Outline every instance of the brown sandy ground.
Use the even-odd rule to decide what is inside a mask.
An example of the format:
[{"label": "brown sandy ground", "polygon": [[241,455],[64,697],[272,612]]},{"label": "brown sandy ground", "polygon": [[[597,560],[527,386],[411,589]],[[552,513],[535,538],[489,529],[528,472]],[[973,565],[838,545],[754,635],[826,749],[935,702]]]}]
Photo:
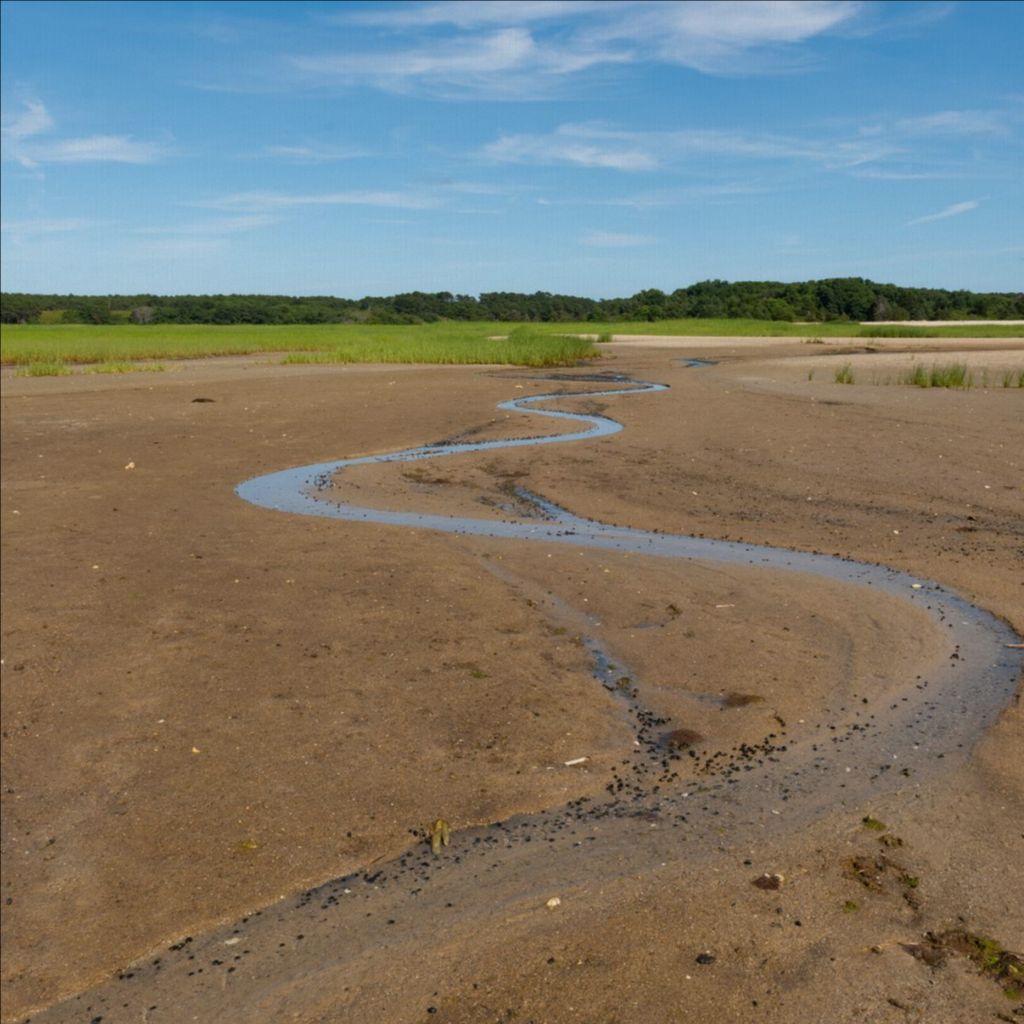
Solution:
[{"label": "brown sandy ground", "polygon": [[[629,734],[613,702],[592,680],[572,613],[546,604],[547,592],[604,622],[605,642],[689,725],[722,742],[760,734],[774,715],[799,724],[863,685],[879,686],[932,649],[914,611],[865,604],[843,590],[710,567],[687,567],[280,516],[240,503],[231,486],[270,469],[422,443],[480,427],[482,436],[549,431],[545,421],[496,422],[495,402],[551,387],[465,368],[276,367],[236,360],[192,366],[158,379],[4,379],[3,783],[4,1015],[10,1020],[98,981],[150,948],[405,848],[413,830],[442,813],[458,828],[600,791]],[[938,785],[867,808],[904,840],[876,893],[848,876],[848,860],[884,849],[858,819],[825,821],[784,843],[765,844],[591,890],[583,878],[554,913],[538,900],[471,936],[454,923],[430,950],[394,948],[285,993],[275,1019],[623,1021],[825,1020],[938,1021],[1019,1019],[1020,1007],[958,954],[934,968],[904,951],[927,931],[969,930],[1024,948],[1024,726],[1013,708],[981,744],[972,763]],[[895,565],[947,583],[1024,630],[1021,470],[1024,433],[1020,391],[943,392],[830,382],[831,355],[808,382],[808,346],[746,342],[712,349],[721,365],[696,372],[672,364],[679,352],[615,346],[601,366],[673,384],[668,394],[600,399],[626,432],[577,445],[424,464],[437,478],[402,478],[403,467],[352,480],[362,501],[493,515],[513,479],[585,516],[631,525],[817,549]],[[686,692],[761,695],[765,702],[726,711],[687,698]],[[786,876],[778,893],[750,886],[763,870]]]}]

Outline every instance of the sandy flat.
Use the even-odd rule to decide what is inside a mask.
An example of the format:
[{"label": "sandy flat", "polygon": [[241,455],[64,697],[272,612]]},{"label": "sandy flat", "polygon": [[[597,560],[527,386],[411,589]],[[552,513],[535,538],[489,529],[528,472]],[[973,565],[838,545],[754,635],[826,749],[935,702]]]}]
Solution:
[{"label": "sandy flat", "polygon": [[[93,1019],[85,1008],[103,999],[103,1020],[286,1020],[787,1021],[850,1020],[954,1022],[1013,1014],[1017,1005],[957,951],[932,967],[905,949],[958,929],[1024,949],[1023,720],[1014,703],[973,750],[951,757],[948,771],[760,840],[699,832],[641,871],[582,857],[569,876],[531,872],[499,886],[488,916],[461,911],[457,885],[444,918],[423,918],[410,891],[387,896],[395,924],[357,954],[331,957],[290,934],[271,989],[240,967],[198,1005],[183,982],[145,1004],[145,989],[124,989],[126,1010],[106,990],[38,1017],[35,1011],[105,984],[139,958],[170,958],[167,947],[293,900],[306,887],[427,850],[422,827],[443,816],[457,832],[601,795],[634,742],[617,704],[596,682],[578,637],[586,624],[645,687],[653,706],[725,748],[825,722],[867,685],[878,707],[942,651],[942,637],[912,610],[838,587],[750,572],[293,517],[245,505],[233,485],[270,470],[464,435],[513,436],[547,427],[505,422],[496,403],[552,388],[529,371],[436,367],[288,367],[238,358],[125,377],[3,378],[4,1019]],[[1000,387],[954,392],[831,380],[836,358],[863,360],[865,375],[911,359],[906,339],[871,339],[888,351],[837,356],[795,341],[642,338],[604,345],[600,368],[672,385],[661,395],[579,400],[624,423],[624,432],[595,442],[463,457],[419,477],[394,466],[339,481],[343,499],[450,514],[495,514],[513,479],[583,516],[621,525],[815,550],[894,566],[946,584],[1024,632],[1023,392]],[[994,370],[1024,365],[1020,343],[926,340],[932,352],[956,351]],[[698,371],[677,364],[676,347],[719,361]],[[901,844],[885,847],[861,819],[876,817]],[[733,691],[761,698],[731,711],[712,701]],[[870,886],[850,867],[856,857],[878,864]],[[764,871],[784,876],[774,892],[751,885]]]}]

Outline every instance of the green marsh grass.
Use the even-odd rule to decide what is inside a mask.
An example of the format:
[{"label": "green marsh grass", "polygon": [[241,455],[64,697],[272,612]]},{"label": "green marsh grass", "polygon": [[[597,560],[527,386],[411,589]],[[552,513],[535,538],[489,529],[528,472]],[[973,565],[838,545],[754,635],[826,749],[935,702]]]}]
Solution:
[{"label": "green marsh grass", "polygon": [[[508,332],[508,326],[483,323],[446,323],[408,326],[343,325],[247,326],[169,325],[4,325],[0,330],[0,361],[7,364],[115,364],[145,360],[181,359],[262,353],[292,353],[291,362],[372,362],[495,363],[534,366],[566,365],[597,354],[592,342],[571,336],[562,325],[560,331],[519,326]],[[497,341],[487,337],[503,330],[509,335]]]},{"label": "green marsh grass", "polygon": [[294,352],[285,357],[284,363],[342,363],[365,362],[455,364],[505,364],[538,367],[570,365],[580,360],[597,356],[591,340],[541,333],[518,327],[502,338],[474,337],[417,336],[350,339],[338,341],[329,349],[316,352]]},{"label": "green marsh grass", "polygon": [[[479,322],[444,322],[420,325],[315,324],[285,325],[88,325],[56,323],[0,326],[0,362],[22,364],[45,362],[91,363],[193,358],[270,352],[347,353],[345,360],[376,361],[382,348],[392,352],[419,344],[417,359],[430,362],[469,361],[461,355],[471,341],[482,346],[489,336],[509,333],[509,323]],[[738,337],[800,337],[814,340],[837,337],[872,337],[891,328],[865,326],[853,323],[804,323],[722,318],[610,323],[606,322],[542,323],[511,327],[511,340],[583,334],[603,340],[619,335],[733,336]],[[1024,338],[1024,326],[1007,324],[895,329],[915,332],[914,337],[973,337]],[[498,345],[489,343],[479,350],[491,362],[498,353]],[[530,352],[523,352],[525,365],[536,365]],[[504,355],[500,361],[521,362]]]},{"label": "green marsh grass", "polygon": [[855,383],[854,374],[850,363],[846,363],[836,369],[834,376],[835,382],[841,384],[851,384]]}]

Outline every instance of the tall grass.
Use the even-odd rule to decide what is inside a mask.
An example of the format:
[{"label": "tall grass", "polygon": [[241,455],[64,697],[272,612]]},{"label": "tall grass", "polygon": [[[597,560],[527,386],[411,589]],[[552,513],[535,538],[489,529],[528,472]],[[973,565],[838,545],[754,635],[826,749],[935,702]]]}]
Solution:
[{"label": "tall grass", "polygon": [[[382,349],[395,350],[429,341],[432,345],[419,348],[419,359],[435,361],[430,352],[452,353],[464,347],[461,342],[483,343],[490,336],[509,333],[509,323],[445,322],[420,325],[322,324],[308,325],[86,325],[66,324],[0,325],[0,361],[6,363],[59,362],[88,363],[191,358],[269,352],[365,352],[367,361]],[[745,319],[684,319],[641,323],[546,323],[513,327],[510,340],[545,336],[583,334],[605,341],[616,335],[646,335],[826,338],[841,337],[1024,337],[1024,327],[1017,325],[973,325],[953,327],[910,327],[866,326],[850,323],[794,323]],[[500,348],[489,343],[480,353],[493,358]],[[528,365],[532,355],[523,353]]]},{"label": "tall grass", "polygon": [[47,362],[39,361],[33,361],[23,365],[16,371],[16,376],[38,377],[43,376],[56,376],[69,374],[71,370],[64,363],[51,361]]},{"label": "tall grass", "polygon": [[158,363],[135,361],[119,361],[98,363],[87,367],[85,372],[97,374],[121,374],[141,372],[164,372],[166,368],[163,364]]},{"label": "tall grass", "polygon": [[834,376],[835,382],[841,384],[854,384],[855,380],[853,370],[850,363],[846,363],[836,369]]},{"label": "tall grass", "polygon": [[918,364],[904,373],[900,379],[900,383],[925,388],[969,388],[973,386],[973,377],[966,363],[953,363],[949,364],[934,364],[930,367]]},{"label": "tall grass", "polygon": [[593,357],[597,354],[591,341],[579,338],[544,334],[518,327],[506,337],[493,338],[421,337],[345,340],[336,343],[329,349],[317,352],[295,352],[286,356],[284,362],[288,364],[373,362],[390,363],[473,364],[506,364],[539,367],[570,365],[582,359]]},{"label": "tall grass", "polygon": [[536,366],[566,365],[597,354],[592,342],[552,331],[519,326],[500,340],[490,340],[487,335],[497,333],[494,324],[467,323],[405,326],[341,325],[252,326],[160,325],[91,326],[87,325],[4,325],[0,331],[0,361],[18,364],[98,363],[112,366],[142,360],[176,359],[289,351],[293,362],[373,362],[496,363]]}]

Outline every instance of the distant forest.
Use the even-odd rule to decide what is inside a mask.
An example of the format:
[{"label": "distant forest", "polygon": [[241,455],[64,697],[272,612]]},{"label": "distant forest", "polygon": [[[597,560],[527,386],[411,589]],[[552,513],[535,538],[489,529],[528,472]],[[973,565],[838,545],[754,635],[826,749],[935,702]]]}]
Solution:
[{"label": "distant forest", "polygon": [[0,323],[273,324],[350,323],[409,324],[443,321],[574,322],[652,321],[688,318],[747,318],[782,321],[848,321],[976,319],[1024,319],[1024,293],[985,293],[902,287],[856,278],[840,278],[801,283],[705,281],[667,293],[656,289],[643,290],[628,298],[598,300],[550,293],[488,292],[475,297],[444,292],[415,292],[358,299],[256,295],[122,295],[94,296],[0,293]]}]

